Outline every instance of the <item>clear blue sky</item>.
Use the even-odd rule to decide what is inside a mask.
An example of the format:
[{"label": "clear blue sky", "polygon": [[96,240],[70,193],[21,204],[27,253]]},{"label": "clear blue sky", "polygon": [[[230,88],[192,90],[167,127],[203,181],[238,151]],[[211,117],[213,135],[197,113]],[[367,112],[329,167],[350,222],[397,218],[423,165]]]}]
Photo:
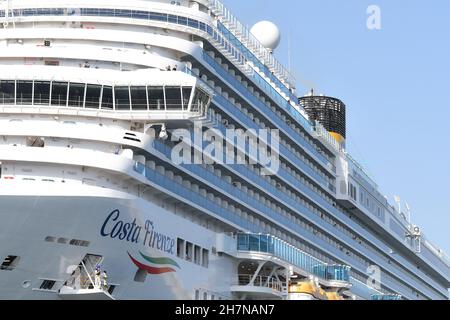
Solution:
[{"label": "clear blue sky", "polygon": [[[313,83],[317,92],[337,97],[343,100],[348,107],[347,122],[348,149],[367,169],[378,183],[382,194],[387,195],[392,202],[394,193],[410,204],[413,222],[422,227],[429,239],[450,254],[450,124],[450,0],[371,0],[224,0],[224,2],[243,23],[250,26],[261,20],[271,20],[279,26],[283,34],[282,42],[275,55],[287,66],[288,58],[288,39],[290,33],[292,53],[292,67],[299,81],[298,93],[304,95],[308,89],[303,84]],[[369,5],[378,5],[381,10],[381,30],[371,31],[366,28],[367,15],[366,11]]]}]

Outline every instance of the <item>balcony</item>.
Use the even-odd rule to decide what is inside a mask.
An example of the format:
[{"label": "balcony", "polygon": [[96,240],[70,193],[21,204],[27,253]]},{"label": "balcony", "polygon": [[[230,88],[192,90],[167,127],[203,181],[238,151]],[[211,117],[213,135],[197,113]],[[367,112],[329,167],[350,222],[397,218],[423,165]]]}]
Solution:
[{"label": "balcony", "polygon": [[262,253],[279,259],[288,264],[296,267],[306,272],[306,274],[317,276],[328,285],[331,286],[347,285],[350,280],[350,267],[346,266],[329,265],[298,249],[284,241],[275,237],[269,235],[251,234],[238,234],[237,239],[237,248],[238,252],[255,253]]},{"label": "balcony", "polygon": [[[259,41],[252,35],[248,29],[239,22],[223,4],[223,3],[217,0],[210,0],[209,5],[211,9],[220,19],[222,23],[219,27],[224,35],[229,37],[229,40],[234,43],[239,47],[243,47],[246,58],[254,63],[267,73],[268,77],[272,72],[278,77],[284,81],[292,85],[295,83],[295,80],[287,69],[278,62],[273,56],[270,51],[263,47]],[[270,71],[264,66],[266,65],[272,67]],[[283,90],[289,92],[287,88]],[[283,89],[284,85],[279,87]]]},{"label": "balcony", "polygon": [[[192,188],[187,187],[182,184],[166,177],[163,173],[159,173],[150,167],[146,167],[140,163],[136,163],[134,170],[140,174],[144,175],[151,183],[167,190],[173,194],[182,201],[190,203],[201,208],[221,220],[234,225],[243,230],[247,230],[252,233],[257,234],[259,228],[235,212],[225,208],[205,195],[201,195]],[[286,251],[293,250],[300,254],[291,254],[297,258],[294,262],[283,254],[283,250],[275,250],[275,246],[268,246],[263,243],[269,240],[263,241],[262,244],[253,245],[240,243],[238,247],[237,238],[234,242],[234,250],[229,250],[221,251],[235,257],[242,258],[271,260],[277,262],[286,267],[292,266],[295,272],[305,277],[312,275],[317,276],[315,272],[320,272],[317,270],[313,270],[314,266],[322,265],[326,264],[282,241],[277,239],[277,243],[279,242],[283,243],[283,247],[287,247]],[[331,271],[329,275],[323,276],[328,279],[319,278],[319,282],[325,286],[330,287],[351,288],[351,293],[366,299],[370,299],[370,295],[378,292],[370,289],[350,276],[351,282],[340,281],[338,276]],[[299,225],[294,225],[286,218],[280,215],[270,214],[273,218],[287,226],[289,225],[297,232],[305,236],[308,241],[312,241],[311,234],[304,230]],[[389,279],[385,279],[385,285],[395,292],[400,292],[400,288],[392,283]],[[365,272],[365,267],[355,262],[353,266],[360,272]],[[328,249],[327,244],[321,240],[315,240],[320,245]],[[347,258],[338,252],[336,256],[343,261]],[[267,236],[272,241],[276,238],[271,236]]]},{"label": "balcony", "polygon": [[[295,130],[291,127],[286,125],[286,121],[279,117],[280,116],[276,113],[254,95],[240,82],[230,74],[224,70],[222,66],[215,61],[215,60],[204,51],[203,56],[204,61],[208,63],[210,67],[211,67],[237,91],[241,94],[259,110],[263,111],[263,113],[267,115],[268,119],[274,122],[278,128],[283,128],[292,138],[295,141],[302,147],[309,151],[320,162],[326,166],[333,166],[327,158],[322,153],[317,150],[317,148],[307,141]],[[306,132],[313,134],[314,128],[312,124],[297,110],[289,103],[280,97],[278,93],[275,94],[270,97],[279,104],[278,105],[291,115]]]},{"label": "balcony", "polygon": [[371,298],[371,300],[375,300],[379,301],[383,300],[384,301],[401,300],[402,300],[402,296],[400,295],[372,295]]},{"label": "balcony", "polygon": [[375,300],[379,301],[383,300],[384,301],[401,300],[402,300],[402,296],[400,295],[385,295],[381,294],[379,295],[373,295],[371,296],[371,300]]},{"label": "balcony", "polygon": [[241,274],[237,276],[238,280],[236,284],[231,287],[231,292],[240,296],[244,295],[248,298],[259,299],[279,299],[283,298],[286,294],[286,286],[282,282],[278,280],[274,277],[264,276],[257,276],[246,274]]}]

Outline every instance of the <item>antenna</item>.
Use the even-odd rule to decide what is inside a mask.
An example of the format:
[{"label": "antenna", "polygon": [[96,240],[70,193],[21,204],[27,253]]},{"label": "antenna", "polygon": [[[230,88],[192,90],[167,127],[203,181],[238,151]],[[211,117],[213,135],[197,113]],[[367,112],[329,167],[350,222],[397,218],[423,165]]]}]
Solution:
[{"label": "antenna", "polygon": [[411,211],[410,207],[408,203],[405,203],[406,208],[407,212],[408,219],[408,223],[411,224]]},{"label": "antenna", "polygon": [[394,199],[398,206],[398,212],[399,214],[403,213],[401,211],[401,199],[400,197],[395,195],[394,198]]}]

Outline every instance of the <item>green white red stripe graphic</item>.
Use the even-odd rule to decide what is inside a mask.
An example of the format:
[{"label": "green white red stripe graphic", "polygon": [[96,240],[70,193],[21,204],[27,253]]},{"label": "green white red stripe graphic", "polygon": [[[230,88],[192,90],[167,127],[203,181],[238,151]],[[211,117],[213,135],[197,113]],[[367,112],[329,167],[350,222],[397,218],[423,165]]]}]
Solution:
[{"label": "green white red stripe graphic", "polygon": [[153,265],[148,265],[140,262],[129,253],[128,254],[133,263],[140,269],[147,271],[148,274],[156,275],[161,274],[176,272],[175,268],[180,269],[180,266],[172,259],[165,257],[152,257],[145,255],[141,252],[139,252],[143,259],[152,264]]}]

